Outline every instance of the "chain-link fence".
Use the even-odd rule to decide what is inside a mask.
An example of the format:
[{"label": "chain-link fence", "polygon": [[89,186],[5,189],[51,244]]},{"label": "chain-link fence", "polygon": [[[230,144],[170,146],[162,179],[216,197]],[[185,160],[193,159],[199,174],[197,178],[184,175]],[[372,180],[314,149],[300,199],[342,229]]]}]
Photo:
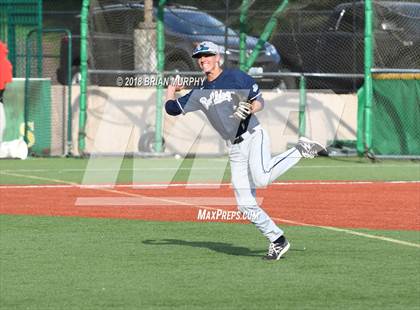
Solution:
[{"label": "chain-link fence", "polygon": [[[60,59],[60,44],[64,38],[67,38],[69,33],[67,29],[53,28],[55,29],[44,28],[42,34],[42,47],[39,49],[35,39],[37,34],[35,30],[27,36],[26,52],[25,95],[25,112],[28,125],[32,124],[32,128],[34,139],[31,143],[31,151],[33,155],[46,155],[50,156],[63,155],[68,154],[68,141],[71,137],[68,137],[69,123],[71,120],[70,99],[71,94],[68,86],[59,84],[57,80],[57,70]],[[37,61],[41,49],[42,53],[41,64]]]},{"label": "chain-link fence", "polygon": [[[13,66],[13,85],[8,88],[18,94],[9,94],[14,102],[10,103],[23,108],[16,110],[24,115],[25,121],[23,125],[27,141],[32,155],[63,155],[68,153],[68,105],[70,96],[69,89],[64,86],[67,82],[67,78],[59,80],[61,68],[67,66],[68,60],[65,55],[68,51],[68,36],[64,30],[80,30],[80,23],[76,17],[80,11],[80,4],[75,6],[75,11],[59,11],[70,8],[56,1],[46,0],[21,0],[17,1],[9,0],[0,0],[0,39],[7,44],[9,51],[9,59]],[[51,32],[44,29],[56,28],[58,31]],[[19,133],[23,135],[23,129]]]},{"label": "chain-link fence", "polygon": [[[241,31],[245,33],[245,60],[250,58],[256,47],[260,37],[265,35],[267,39],[258,52],[248,72],[254,76],[262,89],[295,89],[299,87],[299,76],[305,75],[307,89],[327,89],[339,93],[355,93],[363,83],[364,63],[364,2],[331,0],[314,1],[304,0],[289,1],[285,9],[276,15],[283,1],[239,0],[203,1],[190,0],[166,1],[164,9],[164,30],[165,48],[164,53],[165,75],[175,71],[189,75],[201,74],[197,64],[191,57],[191,52],[198,42],[206,40],[213,41],[221,47],[225,67],[241,67]],[[118,0],[91,0],[89,8],[88,59],[89,85],[108,86],[118,86],[118,78],[135,77],[146,73],[151,76],[157,75],[156,42],[157,1],[153,1],[153,6],[149,15],[153,20],[147,21],[144,1]],[[374,67],[385,69],[420,69],[420,21],[420,4],[414,0],[400,1],[374,1]],[[43,34],[42,49],[32,52],[31,61],[32,77],[50,77],[52,85],[66,85],[70,73],[72,83],[77,83],[80,75],[80,1],[61,3],[50,0],[45,0],[43,4],[42,27],[67,28],[73,33],[71,65],[69,70],[67,59],[69,55],[68,39],[65,35]],[[3,9],[0,15],[0,35],[6,41],[11,34],[8,16]],[[25,76],[25,53],[21,47],[15,58],[16,76]],[[52,96],[52,107],[64,107],[66,101],[63,87],[63,97]],[[0,0],[0,4],[9,9],[12,1]],[[275,28],[267,27],[275,20]],[[122,86],[137,86],[134,82]],[[56,123],[67,122],[63,118]],[[60,108],[60,116],[64,110]]]},{"label": "chain-link fence", "polygon": [[[42,0],[23,0],[18,2],[10,0],[0,0],[0,40],[6,43],[9,50],[9,54],[8,56],[13,66],[13,77],[24,77],[26,68],[25,57],[25,47],[26,37],[29,32],[34,29],[42,29]],[[41,37],[39,34],[36,41],[39,47],[41,44]],[[41,63],[42,54],[39,54],[37,61]]]},{"label": "chain-link fence", "polygon": [[374,34],[375,44],[374,65],[376,68],[399,69],[415,69],[420,70],[420,5],[419,1],[398,1],[388,2],[377,1],[374,7]]},{"label": "chain-link fence", "polygon": [[[371,141],[370,150],[375,156],[396,157],[420,157],[420,125],[419,121],[420,115],[420,3],[416,1],[396,1],[390,2],[380,1],[374,3],[373,11],[374,15],[373,35],[374,43],[373,72],[373,85],[371,129],[367,122],[364,130],[370,135],[371,139],[367,138],[366,141]],[[363,116],[368,117],[369,113]]]},{"label": "chain-link fence", "polygon": [[[364,45],[364,2],[357,1],[290,1],[285,10],[276,17],[277,24],[259,53],[250,70],[263,88],[298,88],[298,80],[292,76],[272,76],[280,72],[318,73],[307,78],[308,89],[331,89],[337,92],[355,92],[362,84]],[[241,21],[244,12],[241,8],[242,1],[225,1],[207,2],[182,0],[177,2],[167,1],[164,13],[165,35],[165,71],[199,71],[198,65],[191,59],[191,51],[197,43],[206,40],[212,41],[223,47],[224,67],[239,67],[239,53]],[[144,6],[142,2],[134,1],[92,0],[90,6],[90,67],[99,70],[125,70],[156,71],[155,55],[151,49],[155,43],[138,39],[139,31],[152,32],[144,22]],[[375,67],[397,68],[418,67],[419,52],[418,43],[419,31],[417,22],[420,14],[414,1],[411,7],[409,1],[397,1],[391,2],[375,1]],[[241,27],[246,33],[246,55],[249,56],[255,48],[259,38],[281,1],[257,1],[250,1],[245,23]],[[91,82],[101,85],[115,85],[115,77],[108,73],[102,76],[92,75]],[[341,74],[355,74],[360,76],[347,77]],[[136,61],[139,56],[146,55],[141,62]],[[156,6],[153,14],[156,21]]]},{"label": "chain-link fence", "polygon": [[[296,76],[268,76],[263,74],[284,72],[343,74],[363,74],[364,32],[364,2],[331,0],[319,1],[300,0],[289,2],[286,8],[277,18],[277,24],[258,56],[250,71],[257,77],[263,88],[298,88]],[[281,1],[250,0],[245,23],[241,26],[242,1],[234,0],[212,1],[181,0],[167,2],[165,6],[165,71],[198,71],[198,66],[190,57],[194,45],[203,40],[211,40],[224,47],[225,67],[239,67],[239,33],[242,28],[246,33],[246,52],[249,56],[273,13],[280,5]],[[142,39],[136,44],[135,29],[145,29],[145,34],[155,32],[144,25],[144,2],[124,0],[91,0],[90,5],[90,68],[101,70],[125,70],[156,71],[156,61],[150,49],[155,45]],[[19,5],[7,0],[1,0],[0,4],[2,8],[0,16],[0,36],[4,42],[10,40],[14,44],[9,44],[10,56],[15,68],[15,76],[24,77],[24,36],[41,22],[44,27],[57,27],[69,29],[74,35],[72,75],[77,79],[79,66],[80,2],[59,3],[50,0],[42,1],[43,15],[36,17],[40,12],[37,6],[38,0],[19,1]],[[400,1],[374,1],[375,68],[419,68],[420,51],[419,44],[420,30],[418,0]],[[306,86],[310,89],[331,89],[335,91],[354,92],[362,85],[363,77],[337,77],[308,77]],[[49,59],[53,85],[58,81],[65,84],[65,70],[59,60],[66,57],[66,50],[60,52],[56,60]],[[15,26],[22,17],[12,19],[19,8],[24,9],[27,19],[29,11],[33,12],[33,22],[24,26]],[[114,86],[116,77],[91,75],[91,80],[94,84]],[[136,60],[138,54],[150,56],[140,61]],[[156,21],[156,1],[154,1],[153,21]],[[14,33],[16,37],[9,37]]]},{"label": "chain-link fence", "polygon": [[[206,40],[214,42],[223,47],[224,67],[239,67],[239,30],[240,8],[241,2],[236,1],[213,4],[205,4],[201,2],[181,1],[176,4],[168,3],[165,7],[164,15],[165,33],[165,71],[199,71],[198,65],[191,58],[191,52],[197,43]],[[141,31],[146,29],[145,33],[150,32],[144,22],[144,5],[132,2],[121,2],[117,4],[113,1],[101,0],[91,2],[91,7],[89,20],[90,38],[89,44],[92,57],[91,66],[98,70],[127,70],[156,71],[156,65],[150,49],[154,45],[146,40],[138,42],[138,35]],[[248,56],[255,47],[259,36],[263,30],[272,13],[269,9],[260,10],[258,4],[253,3],[250,8],[247,21],[246,52]],[[276,47],[268,42],[264,45],[251,69],[255,73],[276,73],[287,69],[283,64]],[[268,88],[278,87],[283,81],[283,87],[296,88],[297,84],[294,78],[264,77],[258,76],[261,86]],[[115,76],[94,76],[91,81],[103,85],[115,85]],[[149,56],[143,58],[143,63],[135,61],[137,54]],[[270,5],[274,8],[280,4],[273,0]],[[155,20],[156,12],[156,7],[153,12]]]}]

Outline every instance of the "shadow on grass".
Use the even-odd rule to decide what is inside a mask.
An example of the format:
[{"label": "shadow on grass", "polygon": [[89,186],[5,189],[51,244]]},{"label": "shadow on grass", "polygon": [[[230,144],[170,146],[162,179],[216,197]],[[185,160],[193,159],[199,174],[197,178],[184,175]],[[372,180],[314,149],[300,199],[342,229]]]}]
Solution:
[{"label": "shadow on grass", "polygon": [[239,256],[258,256],[258,257],[262,256],[266,252],[263,250],[258,250],[254,251],[248,248],[244,247],[235,246],[231,244],[227,243],[220,242],[200,241],[190,241],[174,239],[164,239],[160,240],[144,240],[142,244],[151,245],[167,245],[188,246],[196,248],[204,248],[209,249],[213,251],[230,255]]}]

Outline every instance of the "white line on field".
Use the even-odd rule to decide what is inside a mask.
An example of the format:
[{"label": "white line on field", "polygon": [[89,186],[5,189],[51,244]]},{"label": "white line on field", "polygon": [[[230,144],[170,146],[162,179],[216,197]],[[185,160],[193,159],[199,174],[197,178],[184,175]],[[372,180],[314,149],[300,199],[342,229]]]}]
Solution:
[{"label": "white line on field", "polygon": [[[413,243],[400,240],[377,235],[373,235],[352,230],[348,229],[344,229],[335,227],[314,225],[290,220],[278,218],[272,218],[275,220],[296,225],[303,226],[312,227],[322,229],[349,234],[356,236],[379,240],[393,243],[417,248],[420,248],[420,244]],[[79,184],[62,180],[36,176],[20,175],[16,173],[8,173],[6,174],[32,179],[44,180],[57,183],[62,183],[67,184],[68,187],[76,187],[80,186]],[[173,202],[174,204],[190,206],[196,208],[206,209],[211,210],[218,210],[217,208],[207,207],[206,206],[194,205],[187,202],[173,201],[166,199],[157,197],[153,197],[158,201],[166,201]],[[151,198],[151,197],[138,194],[130,193],[122,191],[104,188],[98,188],[98,190],[125,195],[130,197]],[[376,182],[364,182],[360,184],[367,184],[374,183]],[[296,184],[302,185],[308,183],[301,183],[297,182]],[[325,184],[331,184],[331,182],[325,182]],[[398,184],[402,181],[396,181]],[[413,182],[409,181],[405,183],[411,183]],[[414,181],[415,183],[419,183],[419,181]],[[290,184],[288,183],[281,183],[282,184]],[[279,183],[273,183],[275,184],[281,184]],[[394,182],[388,182],[391,183],[396,183]],[[0,189],[3,188],[1,185]],[[343,184],[348,184],[344,182]]]},{"label": "white line on field", "polygon": [[[57,188],[82,188],[86,189],[119,188],[145,189],[150,188],[163,189],[169,187],[186,187],[211,188],[216,189],[222,186],[231,186],[231,183],[172,183],[168,184],[164,183],[136,184],[82,184],[75,183],[41,177],[36,177],[36,179],[47,180],[57,182],[57,183],[62,182],[67,184],[22,185],[0,185],[0,189],[34,189]],[[382,184],[418,184],[420,181],[310,181],[294,182],[274,182],[270,185],[277,186],[297,186],[320,185],[359,185]],[[32,176],[22,175],[22,177],[35,178]]]},{"label": "white line on field", "polygon": [[[376,168],[382,168],[380,169],[389,168],[411,168],[415,167],[420,169],[420,164],[392,165],[394,164],[374,164],[370,165],[320,165],[296,166],[292,169],[328,169],[341,168],[339,169],[348,168],[352,169],[357,168],[363,169]],[[210,171],[215,169],[213,161],[212,163],[212,167],[201,167],[197,166],[191,167],[146,167],[139,169],[128,168],[112,169],[105,169],[107,168],[99,169],[89,169],[89,171],[94,172],[124,171],[156,171],[179,170],[197,170]],[[74,168],[70,169],[6,169],[1,171],[5,173],[14,172],[53,172],[57,173],[78,172],[82,172],[86,171],[86,168]],[[224,165],[220,165],[220,169],[226,166]]]},{"label": "white line on field", "polygon": [[367,238],[380,240],[398,244],[409,246],[417,248],[420,248],[420,244],[409,242],[403,241],[396,239],[378,235],[374,235],[356,231],[348,229],[339,228],[330,226],[325,226],[309,224],[301,222],[289,220],[278,218],[273,218],[274,220],[292,224],[294,225],[311,227],[323,229],[338,232],[344,233]]},{"label": "white line on field", "polygon": [[[180,205],[195,206],[199,205],[220,206],[236,206],[236,199],[233,197],[187,197],[183,197],[165,197],[165,200],[160,199],[160,197],[85,197],[77,197],[75,204],[77,206],[126,206],[173,206],[175,202]],[[258,204],[262,204],[263,200],[262,198],[257,198]]]},{"label": "white line on field", "polygon": [[[181,203],[179,201],[156,197],[151,197],[146,195],[142,195],[137,193],[130,193],[123,191],[118,190],[107,187],[99,187],[94,189],[105,192],[123,195],[131,197],[142,198],[158,201],[165,202],[169,202],[173,204],[183,205],[188,206],[211,210],[212,208],[207,207],[203,206],[198,206],[191,204],[187,202]],[[64,186],[76,188],[81,186],[74,182],[67,181],[63,180],[44,177],[34,176],[22,174],[14,173],[5,173],[12,176],[16,176],[30,179],[41,180],[58,183],[65,183],[57,186]]]}]

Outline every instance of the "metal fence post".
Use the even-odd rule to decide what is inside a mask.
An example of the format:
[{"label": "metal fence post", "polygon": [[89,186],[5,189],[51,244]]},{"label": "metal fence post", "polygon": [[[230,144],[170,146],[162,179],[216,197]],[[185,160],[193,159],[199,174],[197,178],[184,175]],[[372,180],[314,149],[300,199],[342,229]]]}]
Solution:
[{"label": "metal fence post", "polygon": [[255,61],[258,57],[259,53],[261,49],[267,41],[274,29],[277,24],[277,17],[281,14],[288,4],[288,0],[283,0],[282,4],[280,5],[272,15],[269,20],[265,27],[263,32],[260,37],[252,53],[249,57],[246,62],[245,69],[245,71],[248,71],[252,66]]},{"label": "metal fence post", "polygon": [[[164,22],[164,6],[167,0],[160,0],[159,2],[157,16],[157,23],[156,27],[157,35],[157,69],[158,73],[157,77],[158,81],[162,81],[165,62],[165,45]],[[157,84],[156,101],[156,108],[155,131],[155,143],[154,147],[156,152],[158,153],[162,152],[162,148],[163,120],[163,86],[160,82]]]},{"label": "metal fence post", "polygon": [[31,49],[29,48],[30,38],[31,34],[35,32],[34,31],[30,31],[27,35],[26,45],[26,49],[25,53],[26,57],[25,65],[26,65],[25,72],[25,76],[24,97],[24,139],[27,144],[29,144],[28,133],[29,128],[28,127],[28,109],[29,87],[29,77],[31,74],[31,61],[30,63],[31,55]]},{"label": "metal fence post", "polygon": [[364,86],[365,103],[364,108],[364,139],[365,151],[369,152],[371,148],[372,140],[371,122],[372,114],[373,89],[372,78],[372,74],[371,70],[373,61],[373,40],[372,35],[373,21],[372,0],[367,0],[365,3],[365,36],[364,40],[365,44],[364,59],[365,62],[364,67],[364,73],[365,77]]},{"label": "metal fence post", "polygon": [[42,1],[38,1],[37,6],[37,15],[41,17],[37,19],[37,27],[38,31],[37,40],[37,69],[38,75],[40,78],[43,74],[43,68],[42,64],[43,56],[43,49],[42,42],[43,44],[42,36]]},{"label": "metal fence post", "polygon": [[300,75],[299,88],[299,137],[305,136],[306,128],[306,116],[305,112],[306,108],[306,80],[305,76],[302,74]]},{"label": "metal fence post", "polygon": [[88,22],[87,24],[89,10],[89,6],[90,0],[83,0],[81,12],[81,24],[80,28],[81,32],[80,51],[80,69],[81,73],[80,88],[80,98],[79,121],[79,130],[78,141],[79,153],[82,154],[85,148],[85,135],[86,116],[87,94],[87,68],[88,70],[87,61],[87,42]]},{"label": "metal fence post", "polygon": [[247,47],[246,44],[246,26],[248,11],[250,4],[249,0],[243,0],[241,5],[240,12],[240,39],[239,48],[240,52],[239,57],[239,61],[240,69],[245,72],[246,52]]},{"label": "metal fence post", "polygon": [[67,116],[68,114],[67,121],[68,119],[67,128],[67,141],[66,154],[69,154],[72,149],[72,94],[72,35],[70,30],[66,29],[64,30],[66,31],[68,38],[68,48],[67,71],[67,75],[68,97],[68,105]]}]

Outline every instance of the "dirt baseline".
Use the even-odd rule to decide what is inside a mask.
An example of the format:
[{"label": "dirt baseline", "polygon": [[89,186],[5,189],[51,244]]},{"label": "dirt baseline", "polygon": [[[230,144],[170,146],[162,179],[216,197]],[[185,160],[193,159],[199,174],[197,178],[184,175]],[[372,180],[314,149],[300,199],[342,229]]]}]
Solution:
[{"label": "dirt baseline", "polygon": [[[51,216],[64,216],[171,221],[197,221],[199,210],[213,211],[217,210],[236,211],[236,205],[225,203],[233,200],[233,192],[229,185],[225,184],[219,188],[189,188],[185,186],[172,186],[162,189],[135,189],[128,187],[118,187],[111,189],[82,188],[74,186],[27,186],[0,186],[0,214]],[[274,218],[308,224],[352,228],[361,228],[399,230],[420,230],[419,214],[420,208],[420,183],[344,182],[305,182],[293,184],[277,184],[258,190],[258,196],[262,201],[262,208]],[[223,220],[219,218],[211,221],[246,222],[242,220]],[[212,199],[216,201],[226,201],[223,205],[212,205]],[[90,204],[80,204],[81,199],[90,200]],[[101,202],[112,199],[113,203],[105,205]],[[136,206],[136,201],[142,202]]]}]

